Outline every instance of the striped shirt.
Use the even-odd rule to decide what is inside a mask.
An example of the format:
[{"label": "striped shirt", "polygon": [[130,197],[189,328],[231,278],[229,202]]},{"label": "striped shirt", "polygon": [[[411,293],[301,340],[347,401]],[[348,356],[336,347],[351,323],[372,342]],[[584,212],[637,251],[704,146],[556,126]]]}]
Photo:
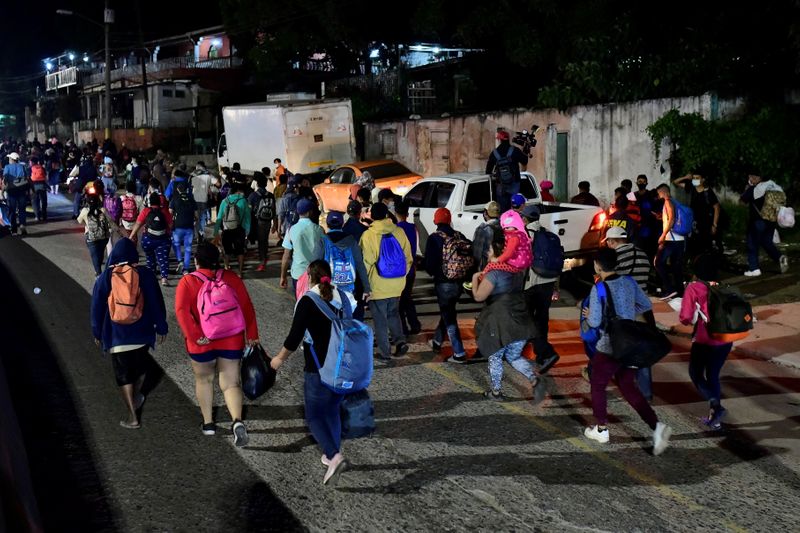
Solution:
[{"label": "striped shirt", "polygon": [[643,291],[646,291],[651,265],[647,254],[643,251],[635,247],[631,242],[620,246],[616,249],[617,253],[617,260],[616,271],[618,275],[623,276],[627,275],[632,277]]}]

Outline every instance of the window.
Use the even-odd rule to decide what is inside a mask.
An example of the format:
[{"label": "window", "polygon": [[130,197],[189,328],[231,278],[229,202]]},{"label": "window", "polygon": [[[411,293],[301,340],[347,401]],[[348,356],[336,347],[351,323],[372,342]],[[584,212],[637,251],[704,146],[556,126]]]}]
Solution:
[{"label": "window", "polygon": [[465,202],[465,207],[472,206],[480,206],[482,207],[491,200],[489,184],[489,180],[483,180],[485,181],[474,182],[469,185],[467,191]]},{"label": "window", "polygon": [[170,98],[173,97],[173,91],[170,89],[162,89],[161,93],[162,97]]},{"label": "window", "polygon": [[413,173],[410,170],[401,164],[396,162],[393,162],[384,164],[367,167],[362,170],[369,172],[373,179],[377,179]]},{"label": "window", "polygon": [[523,175],[521,180],[520,187],[520,192],[527,200],[531,200],[537,198],[537,196],[531,183],[529,178]]},{"label": "window", "polygon": [[425,204],[432,184],[429,181],[424,183],[420,183],[416,185],[405,195],[404,200],[408,202],[409,207],[428,207]]},{"label": "window", "polygon": [[455,185],[451,183],[437,183],[435,191],[432,200],[434,205],[429,205],[429,207],[434,207],[438,208],[442,207],[446,207],[450,197],[455,187]]},{"label": "window", "polygon": [[174,92],[175,99],[176,98],[185,98],[186,94],[187,93],[183,90],[177,90],[177,88]]},{"label": "window", "polygon": [[340,168],[334,172],[331,176],[331,183],[336,184],[348,184],[352,183],[354,178],[355,174],[353,170],[349,168]]}]

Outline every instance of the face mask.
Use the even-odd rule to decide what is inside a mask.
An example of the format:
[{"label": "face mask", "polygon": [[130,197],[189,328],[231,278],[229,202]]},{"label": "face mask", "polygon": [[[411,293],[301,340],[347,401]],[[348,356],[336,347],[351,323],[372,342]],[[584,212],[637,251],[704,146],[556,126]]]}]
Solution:
[{"label": "face mask", "polygon": [[692,179],[691,182],[694,187],[700,186],[701,184],[701,180],[699,179]]},{"label": "face mask", "polygon": [[395,208],[395,204],[394,202],[390,202],[387,207],[389,211],[394,212]]},{"label": "face mask", "polygon": [[647,186],[647,184],[641,183],[637,183],[637,186],[640,191],[646,190]]},{"label": "face mask", "polygon": [[538,221],[532,221],[528,226],[528,228],[534,231],[539,231],[540,227],[541,229],[540,221],[536,220]]}]

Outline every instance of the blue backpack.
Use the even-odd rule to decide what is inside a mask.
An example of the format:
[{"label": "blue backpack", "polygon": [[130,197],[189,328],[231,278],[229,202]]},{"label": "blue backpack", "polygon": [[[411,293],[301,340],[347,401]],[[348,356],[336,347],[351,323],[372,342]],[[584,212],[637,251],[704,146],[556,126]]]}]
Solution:
[{"label": "blue backpack", "polygon": [[332,275],[332,284],[342,290],[352,293],[355,288],[356,273],[355,264],[355,260],[351,248],[342,249],[335,245],[329,238],[325,238],[325,251],[324,260],[330,264]]},{"label": "blue backpack", "polygon": [[379,254],[376,266],[379,275],[384,278],[396,278],[405,277],[407,273],[405,255],[401,245],[391,232],[382,236],[379,250]]},{"label": "blue backpack", "polygon": [[674,207],[675,221],[671,231],[680,236],[687,236],[693,231],[693,213],[690,207],[684,205],[673,199],[672,201]]},{"label": "blue backpack", "polygon": [[[579,326],[580,336],[584,344],[585,351],[588,357],[592,357],[596,351],[596,345],[602,335],[601,327],[591,327],[588,323],[588,319],[584,317],[582,311],[579,316]],[[596,283],[597,293],[602,306],[605,307],[606,293],[605,283]],[[581,304],[581,311],[585,308],[589,307],[590,296],[586,296]]]},{"label": "blue backpack", "polygon": [[546,278],[554,278],[560,276],[564,265],[564,254],[560,239],[557,235],[541,227],[534,235],[532,246],[533,258],[532,267],[535,273]]},{"label": "blue backpack", "polygon": [[324,366],[320,364],[309,334],[305,339],[309,344],[313,358],[319,370],[321,383],[336,393],[347,394],[366,389],[370,383],[373,371],[373,330],[362,322],[353,318],[351,305],[348,297],[342,290],[338,289],[342,304],[342,317],[338,316],[322,298],[311,290],[304,294],[311,299],[325,316],[331,320],[330,340]]}]

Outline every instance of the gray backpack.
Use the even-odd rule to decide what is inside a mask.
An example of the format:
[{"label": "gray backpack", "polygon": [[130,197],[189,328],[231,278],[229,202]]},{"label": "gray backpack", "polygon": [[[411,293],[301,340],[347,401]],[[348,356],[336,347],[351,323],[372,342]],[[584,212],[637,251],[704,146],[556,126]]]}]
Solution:
[{"label": "gray backpack", "polygon": [[239,202],[231,202],[226,200],[226,205],[222,223],[223,230],[231,230],[238,229],[241,225],[241,216],[239,208],[237,204]]}]

